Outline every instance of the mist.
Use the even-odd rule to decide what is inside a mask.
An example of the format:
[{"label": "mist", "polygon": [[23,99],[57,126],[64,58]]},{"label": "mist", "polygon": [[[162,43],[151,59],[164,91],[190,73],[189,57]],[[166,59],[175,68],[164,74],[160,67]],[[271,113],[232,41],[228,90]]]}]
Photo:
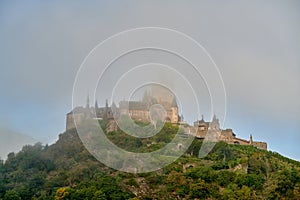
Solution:
[{"label": "mist", "polygon": [[[58,134],[64,131],[65,125],[65,114],[72,109],[72,92],[76,74],[83,60],[96,45],[110,36],[124,30],[139,27],[153,26],[174,29],[189,35],[205,47],[217,65],[223,78],[227,97],[226,114],[223,128],[232,128],[239,136],[247,138],[251,132],[255,139],[268,142],[270,149],[300,161],[300,150],[296,141],[300,141],[300,134],[298,128],[300,121],[300,40],[299,13],[300,3],[296,1],[254,1],[248,2],[228,1],[224,2],[210,1],[201,2],[161,1],[142,2],[136,1],[124,2],[120,1],[106,2],[102,1],[85,3],[80,1],[64,2],[53,1],[47,2],[26,1],[28,2],[4,1],[0,3],[0,90],[1,94],[0,103],[1,113],[0,118],[12,131],[24,133],[44,143],[50,143],[56,140]],[[204,91],[203,100],[205,102],[198,116],[204,113],[207,120],[211,117],[208,109],[209,101],[204,84],[199,84],[199,90]],[[100,90],[96,98],[102,106],[107,98],[106,92]],[[183,64],[177,68],[184,71],[184,64],[177,61],[169,65]],[[85,105],[84,98],[90,90],[86,87],[81,105]],[[195,116],[189,117],[188,112],[184,115],[192,121]],[[8,136],[2,136],[1,141],[6,141]],[[110,77],[104,83],[110,86]],[[112,74],[118,71],[117,65]],[[123,60],[120,64],[125,64],[127,60]],[[140,54],[140,62],[144,61]],[[121,94],[116,100],[123,98]],[[132,62],[128,56],[128,63]]]}]

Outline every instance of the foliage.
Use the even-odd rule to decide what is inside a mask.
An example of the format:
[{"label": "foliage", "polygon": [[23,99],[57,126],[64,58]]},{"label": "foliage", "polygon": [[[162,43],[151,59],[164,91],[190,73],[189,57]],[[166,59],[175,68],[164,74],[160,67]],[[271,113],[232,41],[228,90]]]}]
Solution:
[{"label": "foliage", "polygon": [[[202,159],[197,158],[203,141],[198,139],[194,140],[184,155],[172,164],[155,172],[140,174],[128,174],[110,169],[102,164],[92,157],[82,144],[75,129],[67,131],[59,136],[59,140],[55,144],[43,146],[39,143],[25,146],[19,153],[10,153],[6,162],[0,162],[0,199],[41,199],[130,199],[300,199],[300,163],[284,157],[277,153],[260,150],[251,146],[229,145],[223,142],[217,143],[211,152]],[[132,152],[150,152],[162,147],[171,141],[178,132],[178,127],[167,123],[158,134],[150,138],[139,139],[128,135],[121,131],[106,133],[108,138],[118,146]],[[100,125],[105,125],[106,121],[101,121]],[[142,126],[147,125],[139,122]]]},{"label": "foliage", "polygon": [[18,192],[14,190],[10,190],[6,191],[6,192],[4,196],[4,200],[21,200],[21,198]]}]

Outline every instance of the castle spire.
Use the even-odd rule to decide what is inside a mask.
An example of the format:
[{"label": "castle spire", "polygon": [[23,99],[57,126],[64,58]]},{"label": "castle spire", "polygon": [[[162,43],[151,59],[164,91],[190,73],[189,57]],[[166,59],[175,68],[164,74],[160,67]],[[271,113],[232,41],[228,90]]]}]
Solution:
[{"label": "castle spire", "polygon": [[89,93],[87,96],[86,104],[86,108],[90,108],[90,104]]},{"label": "castle spire", "polygon": [[106,99],[105,103],[105,107],[108,108],[108,99]]},{"label": "castle spire", "polygon": [[216,121],[217,119],[216,114],[214,114],[213,119],[213,121]]},{"label": "castle spire", "polygon": [[114,111],[115,109],[116,111],[117,107],[114,101],[113,100],[111,107]]},{"label": "castle spire", "polygon": [[184,122],[184,118],[183,114],[181,114],[180,119],[183,123]]},{"label": "castle spire", "polygon": [[170,106],[174,107],[177,107],[177,104],[175,96],[174,96],[172,101],[172,105]]},{"label": "castle spire", "polygon": [[144,94],[143,95],[142,101],[144,102],[148,102],[149,100],[149,95],[148,90],[145,90]]},{"label": "castle spire", "polygon": [[95,102],[95,110],[97,111],[99,107],[98,106],[97,99]]}]

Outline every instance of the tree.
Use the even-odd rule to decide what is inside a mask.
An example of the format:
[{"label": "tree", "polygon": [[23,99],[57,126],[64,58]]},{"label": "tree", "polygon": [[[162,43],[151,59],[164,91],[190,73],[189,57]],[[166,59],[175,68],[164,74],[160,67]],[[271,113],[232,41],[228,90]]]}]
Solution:
[{"label": "tree", "polygon": [[191,183],[190,186],[189,197],[193,199],[194,198],[198,198],[205,199],[210,196],[209,186],[206,184],[204,180],[198,179],[197,183]]},{"label": "tree", "polygon": [[250,188],[246,186],[242,186],[242,187],[237,193],[237,198],[241,200],[252,200],[255,198],[251,195],[251,193],[252,195],[251,190]]},{"label": "tree", "polygon": [[2,200],[21,200],[21,198],[18,192],[14,190],[8,190],[5,194],[4,199]]},{"label": "tree", "polygon": [[235,176],[234,172],[232,172],[225,170],[221,170],[223,171],[219,171],[217,174],[217,178],[215,179],[215,183],[216,182],[221,186],[223,187],[229,184],[233,181]]},{"label": "tree", "polygon": [[63,187],[65,188],[61,188],[57,189],[54,199],[57,200],[65,200],[69,199],[70,193],[70,188],[68,187]]},{"label": "tree", "polygon": [[92,200],[106,200],[107,199],[104,193],[100,190],[99,190],[95,192],[93,197]]},{"label": "tree", "polygon": [[300,199],[300,183],[297,183],[294,188],[293,193],[294,193],[294,197],[297,199]]},{"label": "tree", "polygon": [[168,185],[168,189],[171,191],[175,191],[181,193],[185,193],[183,192],[187,190],[186,185],[187,187],[187,182],[186,177],[182,175],[183,174],[175,171],[172,171],[168,176],[166,182]]}]

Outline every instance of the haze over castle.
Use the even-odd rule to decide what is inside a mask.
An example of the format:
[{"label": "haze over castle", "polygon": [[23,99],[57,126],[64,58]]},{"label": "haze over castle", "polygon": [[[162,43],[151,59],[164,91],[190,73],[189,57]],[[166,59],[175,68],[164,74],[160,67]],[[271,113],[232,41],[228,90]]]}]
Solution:
[{"label": "haze over castle", "polygon": [[262,149],[267,149],[267,143],[265,142],[253,141],[252,134],[250,134],[249,140],[238,138],[232,129],[222,129],[220,126],[219,120],[215,114],[211,121],[205,121],[203,114],[201,120],[196,120],[193,125],[189,125],[184,119],[183,115],[179,113],[178,105],[175,96],[169,91],[157,88],[158,87],[152,87],[150,91],[145,91],[142,99],[138,101],[130,100],[121,100],[118,107],[113,101],[110,106],[107,99],[104,107],[99,107],[97,100],[94,107],[90,105],[89,97],[87,97],[87,101],[85,107],[79,106],[74,108],[71,112],[67,113],[66,120],[66,130],[76,128],[75,122],[80,123],[86,119],[92,117],[98,120],[108,120],[109,122],[106,128],[107,133],[119,130],[119,128],[116,122],[117,119],[122,116],[128,116],[135,121],[150,122],[155,126],[154,119],[159,120],[181,126],[186,134],[192,135],[200,139],[209,138],[214,135],[218,141],[223,141],[229,144],[245,145],[252,146]]}]

